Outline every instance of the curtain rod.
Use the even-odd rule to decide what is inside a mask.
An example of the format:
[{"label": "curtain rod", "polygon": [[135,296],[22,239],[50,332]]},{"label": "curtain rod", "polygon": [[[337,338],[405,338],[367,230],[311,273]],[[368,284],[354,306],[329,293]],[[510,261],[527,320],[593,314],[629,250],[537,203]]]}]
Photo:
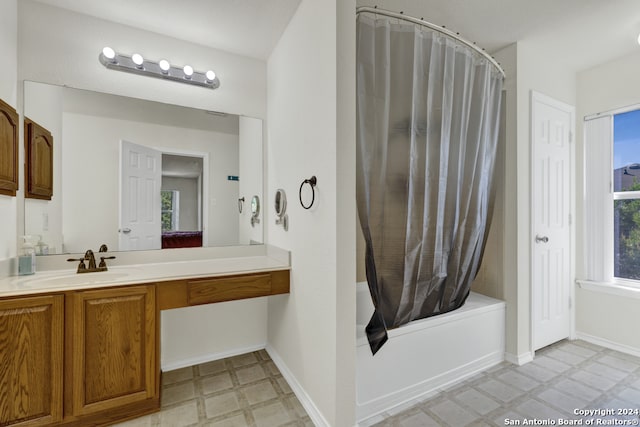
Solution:
[{"label": "curtain rod", "polygon": [[491,62],[505,79],[505,73],[500,64],[485,51],[480,48],[476,45],[463,38],[459,35],[443,27],[440,27],[425,20],[383,9],[380,9],[376,7],[363,6],[356,9],[356,15],[365,12],[382,15],[406,21],[419,25],[424,26],[453,38],[471,48]]}]

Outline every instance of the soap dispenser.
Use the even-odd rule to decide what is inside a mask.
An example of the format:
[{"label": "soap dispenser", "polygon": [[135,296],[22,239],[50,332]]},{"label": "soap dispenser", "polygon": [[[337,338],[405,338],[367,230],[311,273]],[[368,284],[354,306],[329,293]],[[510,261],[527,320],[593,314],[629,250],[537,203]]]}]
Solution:
[{"label": "soap dispenser", "polygon": [[35,273],[36,267],[36,257],[35,248],[32,242],[32,236],[26,235],[21,237],[22,241],[22,245],[20,249],[20,253],[18,259],[18,275],[30,275]]}]

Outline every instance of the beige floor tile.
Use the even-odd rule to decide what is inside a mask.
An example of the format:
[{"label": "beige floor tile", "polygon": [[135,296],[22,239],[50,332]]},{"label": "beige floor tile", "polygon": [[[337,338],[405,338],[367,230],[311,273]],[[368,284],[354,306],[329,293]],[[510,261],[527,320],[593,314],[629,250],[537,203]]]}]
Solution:
[{"label": "beige floor tile", "polygon": [[244,414],[238,414],[233,416],[219,421],[205,423],[201,426],[212,427],[245,427],[250,426],[245,417]]},{"label": "beige floor tile", "polygon": [[219,374],[203,377],[199,380],[202,388],[202,392],[205,396],[216,392],[233,388],[233,384],[231,376],[228,372],[224,372]]},{"label": "beige floor tile", "polygon": [[282,377],[278,377],[277,379],[277,383],[284,394],[288,394],[292,393],[292,390],[286,380]]},{"label": "beige floor tile", "polygon": [[199,419],[197,403],[194,401],[162,411],[159,415],[159,421],[161,426],[182,427],[198,423]]},{"label": "beige floor tile", "polygon": [[461,427],[466,426],[477,418],[459,405],[449,400],[443,402],[430,408],[431,413],[432,412],[441,419],[449,426],[454,427]]},{"label": "beige floor tile", "polygon": [[479,414],[484,415],[496,409],[501,406],[497,402],[492,399],[473,389],[470,389],[456,395],[455,398],[457,401],[469,407]]},{"label": "beige floor tile", "polygon": [[250,405],[252,405],[274,399],[278,397],[278,394],[274,388],[269,380],[261,381],[261,382],[244,387],[240,389]]},{"label": "beige floor tile", "polygon": [[186,401],[195,398],[195,388],[193,382],[189,382],[180,384],[173,385],[163,388],[162,399],[162,406],[164,407],[172,405],[176,403]]},{"label": "beige floor tile", "polygon": [[265,372],[261,365],[258,364],[236,370],[237,377],[240,384],[246,384],[260,380],[266,378]]},{"label": "beige floor tile", "polygon": [[164,372],[162,374],[162,385],[168,385],[184,381],[193,379],[194,375],[193,374],[193,367],[189,366],[191,367],[187,367],[175,370]]},{"label": "beige floor tile", "polygon": [[231,358],[231,362],[232,364],[235,368],[244,366],[257,363],[259,361],[254,353],[249,353],[241,355]]},{"label": "beige floor tile", "polygon": [[197,366],[198,371],[200,376],[204,376],[213,374],[221,372],[226,370],[226,366],[225,359],[221,359],[223,360],[218,360],[210,362],[205,363]]},{"label": "beige floor tile", "polygon": [[399,427],[437,427],[439,426],[438,422],[423,412],[421,411],[416,413],[408,416],[404,418],[399,421]]},{"label": "beige floor tile", "polygon": [[478,388],[482,390],[496,399],[503,402],[509,402],[518,397],[522,395],[524,392],[520,390],[510,386],[500,381],[490,379],[483,383],[476,386]]},{"label": "beige floor tile", "polygon": [[213,418],[232,412],[239,410],[240,408],[238,397],[234,391],[230,391],[225,393],[205,398],[204,403],[205,407],[205,411],[207,418]]},{"label": "beige floor tile", "polygon": [[257,427],[277,427],[288,423],[294,420],[291,414],[291,412],[286,409],[280,401],[269,405],[253,409],[252,411]]}]

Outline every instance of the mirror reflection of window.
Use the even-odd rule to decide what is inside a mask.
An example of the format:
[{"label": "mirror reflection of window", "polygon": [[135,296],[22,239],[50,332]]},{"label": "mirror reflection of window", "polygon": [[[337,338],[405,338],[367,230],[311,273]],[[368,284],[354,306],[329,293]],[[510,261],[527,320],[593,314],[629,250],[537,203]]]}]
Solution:
[{"label": "mirror reflection of window", "polygon": [[161,192],[162,214],[162,231],[175,231],[179,230],[179,191],[175,190],[165,190]]}]

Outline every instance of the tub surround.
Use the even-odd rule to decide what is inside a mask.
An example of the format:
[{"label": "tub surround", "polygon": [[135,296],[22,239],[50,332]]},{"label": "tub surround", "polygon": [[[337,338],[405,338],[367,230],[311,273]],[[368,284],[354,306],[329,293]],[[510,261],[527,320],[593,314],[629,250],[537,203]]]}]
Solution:
[{"label": "tub surround", "polygon": [[413,322],[388,332],[390,343],[372,357],[364,329],[373,310],[366,282],[357,284],[357,348],[356,379],[357,421],[361,422],[369,418],[466,378],[503,361],[505,348],[505,302],[472,292],[463,306],[451,312]]},{"label": "tub surround", "polygon": [[1,369],[12,374],[8,381],[0,383],[0,392],[12,401],[27,395],[24,404],[10,408],[0,415],[0,424],[13,424],[28,420],[28,425],[107,425],[156,411],[160,408],[160,310],[289,293],[289,253],[275,248],[263,248],[246,251],[243,256],[213,258],[163,263],[132,264],[115,266],[104,272],[77,274],[72,268],[45,271],[29,276],[13,276],[0,279],[0,319],[10,327],[0,334],[0,339],[7,344],[0,352]]}]

